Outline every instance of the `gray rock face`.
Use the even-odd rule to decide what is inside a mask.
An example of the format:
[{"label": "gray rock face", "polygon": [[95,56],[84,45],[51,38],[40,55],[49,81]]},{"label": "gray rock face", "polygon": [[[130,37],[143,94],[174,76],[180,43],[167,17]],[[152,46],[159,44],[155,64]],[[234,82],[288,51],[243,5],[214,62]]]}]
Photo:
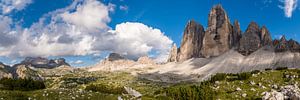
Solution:
[{"label": "gray rock face", "polygon": [[232,35],[233,37],[232,26],[230,23],[230,21],[226,13],[222,7],[220,6],[222,5],[218,5],[213,7],[209,15],[208,27],[205,33],[203,40],[203,44],[201,52],[202,53],[204,57],[218,56],[224,53],[230,49],[233,45],[231,43],[232,40],[233,42]]},{"label": "gray rock face", "polygon": [[8,72],[11,70],[9,69],[10,67],[9,66],[4,64],[1,62],[0,63],[0,79],[3,78],[12,78],[12,74]]},{"label": "gray rock face", "polygon": [[239,39],[240,41],[242,31],[241,31],[239,22],[236,20],[234,22],[233,28],[233,32],[232,41],[231,42],[233,43],[230,43],[234,46],[238,46],[239,44]]},{"label": "gray rock face", "polygon": [[16,65],[14,66],[14,70],[13,74],[14,78],[26,79],[30,78],[34,80],[43,80],[42,76],[36,71],[23,64],[18,64],[20,65]]},{"label": "gray rock face", "polygon": [[200,57],[202,56],[200,52],[200,50],[202,46],[202,42],[204,33],[204,29],[203,26],[197,23],[193,20],[192,20],[190,21],[189,21],[185,29],[182,41],[181,40],[181,44],[178,55],[177,56],[177,61],[184,61],[188,59],[196,57]]},{"label": "gray rock face", "polygon": [[290,51],[295,52],[300,52],[300,46],[298,42],[292,39],[291,38],[288,42],[288,44]]},{"label": "gray rock face", "polygon": [[273,45],[277,45],[275,47],[275,51],[278,52],[283,52],[287,51],[296,52],[300,52],[300,46],[298,42],[292,39],[291,38],[288,42],[285,37],[286,36],[282,36],[282,37],[279,42],[278,40],[276,44]]},{"label": "gray rock face", "polygon": [[177,55],[178,49],[176,45],[177,44],[173,44],[173,45],[170,52],[169,57],[167,62],[176,62],[177,60]]},{"label": "gray rock face", "polygon": [[126,58],[117,53],[113,53],[109,54],[109,55],[107,59],[109,61],[113,61],[125,59]]},{"label": "gray rock face", "polygon": [[272,43],[272,39],[270,34],[268,30],[264,25],[261,29],[261,36],[262,44],[263,46],[270,45],[271,47]]},{"label": "gray rock face", "polygon": [[253,22],[251,22],[246,31],[240,40],[239,45],[240,43],[238,50],[241,54],[246,55],[248,55],[259,49],[261,46],[262,48],[261,42],[260,35],[261,37],[260,30],[260,29],[257,23]]},{"label": "gray rock face", "polygon": [[277,52],[284,52],[289,50],[288,43],[284,35],[283,37],[282,35],[281,39],[280,39],[278,44],[276,45],[275,50]]}]

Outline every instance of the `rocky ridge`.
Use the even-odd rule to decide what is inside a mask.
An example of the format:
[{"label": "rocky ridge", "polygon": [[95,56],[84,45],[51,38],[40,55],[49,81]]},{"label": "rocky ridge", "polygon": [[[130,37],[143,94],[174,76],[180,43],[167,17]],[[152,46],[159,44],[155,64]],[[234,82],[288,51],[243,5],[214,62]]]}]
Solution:
[{"label": "rocky ridge", "polygon": [[126,71],[139,70],[143,69],[145,70],[150,67],[157,66],[157,64],[150,58],[146,56],[142,57],[141,57],[136,61],[129,59],[117,53],[111,53],[110,55],[99,63],[93,66],[87,68],[88,71]]},{"label": "rocky ridge", "polygon": [[67,74],[67,72],[69,72],[73,70],[73,68],[67,63],[66,63],[65,59],[61,58],[57,59],[48,59],[39,57],[35,58],[31,57],[28,57],[19,63],[12,66],[5,65],[2,63],[0,63],[0,79],[3,78],[19,78],[23,79],[30,78],[36,80],[43,80],[43,76],[50,76],[63,74]]},{"label": "rocky ridge", "polygon": [[33,67],[38,68],[49,68],[49,69],[61,66],[62,65],[70,66],[65,60],[64,58],[53,59],[49,59],[40,57],[28,57],[26,58],[19,64],[30,65]]}]

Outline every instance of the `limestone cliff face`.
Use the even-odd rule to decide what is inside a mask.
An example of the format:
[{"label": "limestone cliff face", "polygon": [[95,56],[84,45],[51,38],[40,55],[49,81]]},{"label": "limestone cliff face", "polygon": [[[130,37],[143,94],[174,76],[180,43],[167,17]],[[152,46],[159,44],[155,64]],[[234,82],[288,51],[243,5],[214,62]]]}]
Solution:
[{"label": "limestone cliff face", "polygon": [[295,52],[300,52],[300,46],[298,42],[292,39],[291,38],[288,42],[289,47],[290,51]]},{"label": "limestone cliff face", "polygon": [[177,56],[177,61],[184,61],[191,58],[196,57],[200,57],[202,56],[200,50],[202,46],[202,42],[204,33],[204,29],[203,26],[197,23],[194,20],[190,20],[192,21],[189,21],[185,29],[182,41],[181,40],[181,44],[178,55]]},{"label": "limestone cliff face", "polygon": [[208,27],[205,33],[203,40],[203,45],[201,51],[204,57],[218,56],[229,50],[233,45],[231,41],[233,41],[233,37],[232,39],[233,33],[233,29],[229,19],[226,13],[222,7],[220,6],[222,5],[218,5],[213,7],[209,15],[208,23]]},{"label": "limestone cliff face", "polygon": [[242,35],[241,36],[242,31],[241,31],[239,22],[236,20],[234,21],[233,30],[233,34],[231,44],[234,46],[238,46],[239,45],[239,41]]},{"label": "limestone cliff face", "polygon": [[261,39],[262,42],[261,42],[263,46],[270,45],[272,45],[272,39],[270,34],[267,28],[265,27],[267,26],[263,26],[261,29],[261,37],[260,35]]},{"label": "limestone cliff face", "polygon": [[167,63],[168,62],[176,62],[177,60],[178,49],[176,45],[177,44],[174,44],[171,49]]},{"label": "limestone cliff face", "polygon": [[3,78],[12,78],[12,74],[8,72],[11,70],[9,70],[9,66],[6,65],[1,62],[0,63],[0,79]]},{"label": "limestone cliff face", "polygon": [[241,54],[246,55],[248,55],[259,49],[261,46],[262,48],[261,42],[260,35],[261,37],[260,30],[260,29],[257,23],[253,22],[251,22],[246,31],[243,35],[240,41],[239,42],[240,45],[239,46],[238,50]]},{"label": "limestone cliff face", "polygon": [[275,51],[278,52],[283,52],[287,51],[296,52],[300,52],[300,46],[298,42],[292,39],[291,38],[288,42],[285,37],[286,36],[282,36],[280,40],[278,41],[276,42],[278,42],[275,46]]},{"label": "limestone cliff face", "polygon": [[194,21],[189,21],[185,29],[182,41],[180,46],[177,50],[177,46],[173,46],[169,56],[168,62],[181,62],[191,58],[209,58],[219,56],[227,52],[231,49],[236,50],[241,54],[245,56],[249,56],[249,55],[263,47],[266,47],[265,50],[280,52],[288,51],[295,52],[300,52],[300,46],[298,42],[292,39],[287,41],[284,36],[279,40],[272,40],[271,34],[266,26],[261,27],[255,22],[251,22],[248,26],[246,30],[242,35],[242,33],[239,22],[235,20],[232,26],[229,19],[229,18],[224,10],[221,5],[215,5],[211,10],[208,17],[208,25],[206,30],[204,30],[202,25],[199,24]]}]

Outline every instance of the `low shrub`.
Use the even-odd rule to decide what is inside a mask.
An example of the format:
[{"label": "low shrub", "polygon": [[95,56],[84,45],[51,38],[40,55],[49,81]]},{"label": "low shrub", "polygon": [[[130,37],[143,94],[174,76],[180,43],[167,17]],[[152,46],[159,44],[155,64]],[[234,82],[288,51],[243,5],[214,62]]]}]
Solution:
[{"label": "low shrub", "polygon": [[215,74],[215,75],[211,77],[210,82],[221,81],[226,79],[227,75],[228,74],[222,73],[219,73]]},{"label": "low shrub", "polygon": [[173,86],[166,89],[165,90],[166,95],[171,98],[175,100],[213,100],[216,94],[216,93],[211,87],[211,86],[210,82],[203,82],[199,85],[187,85]]},{"label": "low shrub", "polygon": [[252,75],[252,74],[248,72],[243,72],[245,73],[241,73],[237,74],[237,79],[240,80],[245,80],[249,79]]}]

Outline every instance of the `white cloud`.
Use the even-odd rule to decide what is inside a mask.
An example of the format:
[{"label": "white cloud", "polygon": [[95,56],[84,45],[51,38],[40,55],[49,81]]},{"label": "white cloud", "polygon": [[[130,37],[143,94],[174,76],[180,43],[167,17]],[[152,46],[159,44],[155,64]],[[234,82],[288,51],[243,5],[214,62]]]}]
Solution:
[{"label": "white cloud", "polygon": [[165,60],[166,55],[168,55],[172,42],[169,38],[164,35],[164,33],[159,30],[145,25],[141,23],[127,22],[126,23],[122,23],[117,25],[115,30],[111,30],[112,34],[114,34],[113,40],[114,39],[113,43],[117,44],[113,49],[112,51],[126,55],[130,57],[135,57],[144,56],[148,54],[151,52],[155,53],[159,56],[164,58],[160,59],[161,60]]},{"label": "white cloud", "polygon": [[15,10],[18,11],[24,9],[27,5],[32,3],[32,0],[1,0],[0,3],[0,9],[1,9],[3,14],[7,14]]},{"label": "white cloud", "polygon": [[283,0],[285,1],[281,0],[280,0],[283,4],[284,2],[284,6],[280,5],[279,7],[283,9],[285,13],[285,16],[289,18],[293,17],[292,16],[293,11],[297,8],[297,4],[298,0]]},{"label": "white cloud", "polygon": [[[93,46],[97,39],[97,35],[102,33],[102,31],[106,31],[110,28],[106,25],[110,21],[109,14],[109,10],[107,6],[96,0],[75,0],[71,5],[65,8],[54,11],[47,14],[42,17],[39,22],[35,23],[29,28],[23,29],[14,35],[19,38],[12,40],[19,40],[16,44],[2,48],[0,50],[1,51],[0,56],[20,57],[33,56],[40,56],[44,57],[51,56],[77,55],[85,55],[94,53]],[[67,20],[63,19],[67,16],[71,18]],[[4,42],[0,41],[2,44],[8,44]],[[71,14],[70,11],[75,11]],[[46,21],[50,20],[50,22]]]},{"label": "white cloud", "polygon": [[5,31],[7,39],[11,40],[11,44],[6,41],[0,41],[0,45],[7,44],[4,46],[0,47],[0,56],[16,57],[39,56],[45,57],[50,56],[82,55],[82,56],[90,54],[99,54],[102,52],[118,52],[131,58],[135,58],[149,54],[153,55],[160,61],[166,60],[172,41],[167,37],[158,29],[142,24],[143,23],[129,22],[123,23],[116,25],[116,29],[112,30],[108,25],[111,19],[110,20],[109,14],[114,11],[114,4],[110,4],[106,5],[97,0],[74,0],[72,4],[67,7],[50,12],[41,17],[39,21],[35,23],[29,28],[17,29],[12,29],[12,20],[8,17],[0,16],[0,27],[1,31]]},{"label": "white cloud", "polygon": [[76,12],[71,12],[69,11],[62,14],[61,15],[62,19],[67,23],[76,25],[77,27],[81,27],[85,28],[90,31],[95,32],[96,30],[103,29],[108,27],[106,23],[110,22],[109,11],[113,11],[113,9],[111,6],[114,4],[109,4],[110,6],[107,6],[95,0],[87,0],[84,4],[80,5],[77,6]]},{"label": "white cloud", "polygon": [[85,63],[81,60],[76,60],[78,61],[73,62],[73,64],[81,64]]}]

